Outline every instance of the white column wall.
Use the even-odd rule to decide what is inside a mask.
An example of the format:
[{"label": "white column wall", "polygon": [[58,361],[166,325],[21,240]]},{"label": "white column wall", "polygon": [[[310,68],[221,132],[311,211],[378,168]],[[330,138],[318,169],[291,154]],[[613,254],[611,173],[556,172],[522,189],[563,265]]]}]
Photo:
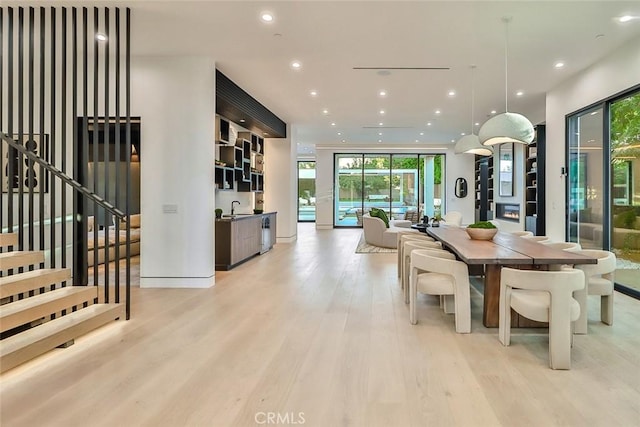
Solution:
[{"label": "white column wall", "polygon": [[277,243],[290,243],[297,239],[297,179],[296,144],[292,142],[291,136],[292,132],[291,127],[287,125],[287,138],[264,139],[265,146],[264,167],[265,180],[264,189],[264,212],[277,211]]},{"label": "white column wall", "polygon": [[[454,155],[453,148],[444,151],[446,155],[445,159],[446,204],[445,211],[458,211],[462,213],[464,224],[473,223],[475,210],[473,186],[474,178],[474,155]],[[316,149],[316,229],[328,229],[333,228],[333,204],[334,164],[334,153],[377,153],[381,151],[373,151],[355,147],[348,150]],[[468,195],[464,198],[456,198],[454,194],[455,182],[458,177],[466,178],[468,185]],[[386,152],[401,153],[440,154],[415,148],[415,150],[391,151]]]},{"label": "white column wall", "polygon": [[565,241],[565,177],[561,175],[561,169],[565,164],[565,118],[568,114],[630,88],[640,83],[640,38],[636,38],[600,61],[547,93],[546,102],[546,212],[546,233],[554,240]]},{"label": "white column wall", "polygon": [[215,266],[214,253],[214,145],[215,101],[215,62],[208,57],[132,57],[132,115],[141,115],[141,258],[140,281],[141,287],[211,287],[214,283]]},{"label": "white column wall", "polygon": [[524,166],[525,146],[522,144],[514,143],[513,162],[513,196],[509,197],[499,195],[499,145],[494,147],[494,210],[494,219],[497,212],[497,208],[496,203],[515,204],[520,204],[520,218],[518,222],[496,219],[500,229],[507,232],[524,230],[525,226],[525,186],[525,175]]}]

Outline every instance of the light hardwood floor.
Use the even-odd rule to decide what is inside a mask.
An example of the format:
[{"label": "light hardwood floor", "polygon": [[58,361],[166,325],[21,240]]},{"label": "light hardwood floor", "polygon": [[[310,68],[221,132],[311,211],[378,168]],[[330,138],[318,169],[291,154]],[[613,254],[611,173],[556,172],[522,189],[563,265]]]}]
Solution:
[{"label": "light hardwood floor", "polygon": [[482,295],[472,291],[472,334],[455,334],[453,317],[440,311],[436,297],[423,297],[418,309],[419,323],[412,327],[396,276],[396,254],[354,254],[361,230],[315,230],[312,224],[300,224],[297,243],[276,245],[274,250],[228,272],[217,272],[215,288],[204,290],[134,289],[132,321],[115,323],[76,341],[76,345],[55,351],[3,375],[0,394],[1,426],[240,426],[267,425],[269,413],[282,425],[337,426],[638,426],[640,422],[640,302],[616,293],[614,326],[599,324],[599,303],[592,299],[588,336],[575,336],[572,371],[549,370],[547,330],[515,330],[510,348],[499,345],[496,329],[485,329],[481,323]]}]

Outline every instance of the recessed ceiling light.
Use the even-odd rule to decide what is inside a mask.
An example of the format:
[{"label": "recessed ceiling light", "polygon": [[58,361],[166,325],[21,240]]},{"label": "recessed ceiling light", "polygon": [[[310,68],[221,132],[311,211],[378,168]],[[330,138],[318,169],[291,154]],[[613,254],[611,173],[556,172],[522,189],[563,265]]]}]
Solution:
[{"label": "recessed ceiling light", "polygon": [[343,139],[341,142],[344,143],[347,141]]},{"label": "recessed ceiling light", "polygon": [[245,119],[240,119],[240,122],[243,123],[245,122]]},{"label": "recessed ceiling light", "polygon": [[465,136],[466,134],[467,133],[463,132],[462,131],[461,136]]},{"label": "recessed ceiling light", "polygon": [[378,135],[381,136],[382,136],[382,132],[379,132]]},{"label": "recessed ceiling light", "polygon": [[523,96],[524,94],[524,92],[522,91],[518,91],[517,93],[516,91],[516,96]]},{"label": "recessed ceiling light", "polygon": [[328,109],[324,109],[323,108],[322,113],[326,115],[330,113],[329,112]]},{"label": "recessed ceiling light", "polygon": [[598,114],[598,111],[595,111],[589,114],[592,115],[592,116]]},{"label": "recessed ceiling light", "polygon": [[560,62],[556,62],[554,65],[555,68],[560,69],[558,68],[563,68],[565,64],[563,63],[565,62],[558,61]]},{"label": "recessed ceiling light", "polygon": [[424,132],[420,132],[420,135],[423,136],[424,134]]},{"label": "recessed ceiling light", "polygon": [[429,122],[428,121],[427,126],[432,126],[432,124],[433,123]]},{"label": "recessed ceiling light", "polygon": [[383,126],[383,122],[379,122],[379,126]]},{"label": "recessed ceiling light", "polygon": [[268,132],[263,132],[263,135],[269,135]]},{"label": "recessed ceiling light", "polygon": [[630,21],[634,19],[635,19],[635,17],[630,15],[625,15],[617,18],[618,22],[623,23],[629,22]]},{"label": "recessed ceiling light", "polygon": [[379,96],[384,97],[388,94],[387,93],[385,90],[380,90],[379,92]]},{"label": "recessed ceiling light", "polygon": [[262,12],[260,17],[263,22],[268,23],[273,22],[274,18],[273,14],[269,12]]},{"label": "recessed ceiling light", "polygon": [[415,142],[418,143],[419,141],[420,140],[416,139]]},{"label": "recessed ceiling light", "polygon": [[490,114],[496,114],[496,110],[491,110]]},{"label": "recessed ceiling light", "polygon": [[385,114],[385,110],[381,110],[380,109],[379,114],[384,115]]},{"label": "recessed ceiling light", "polygon": [[105,34],[101,33],[97,33],[96,36],[95,36],[98,41],[105,41],[107,40],[107,36]]},{"label": "recessed ceiling light", "polygon": [[341,135],[343,134],[340,132],[337,133],[339,137]]},{"label": "recessed ceiling light", "polygon": [[301,68],[302,64],[299,61],[295,60],[291,62],[291,67],[296,70],[302,69]]},{"label": "recessed ceiling light", "polygon": [[440,110],[436,110],[435,113],[437,115],[441,114],[441,111]]},{"label": "recessed ceiling light", "polygon": [[378,142],[380,143],[383,141],[380,139],[378,139]]},{"label": "recessed ceiling light", "polygon": [[455,139],[452,139],[451,142],[454,143],[455,141]]},{"label": "recessed ceiling light", "polygon": [[333,122],[332,121],[331,126],[336,126],[336,124],[337,123]]},{"label": "recessed ceiling light", "polygon": [[311,90],[310,93],[310,94],[312,97],[316,97],[318,94],[319,93],[315,90]]},{"label": "recessed ceiling light", "polygon": [[481,123],[477,122],[476,121],[475,126],[479,126],[480,124]]},{"label": "recessed ceiling light", "polygon": [[450,90],[448,93],[448,96],[452,97],[456,95],[456,92],[454,90]]}]

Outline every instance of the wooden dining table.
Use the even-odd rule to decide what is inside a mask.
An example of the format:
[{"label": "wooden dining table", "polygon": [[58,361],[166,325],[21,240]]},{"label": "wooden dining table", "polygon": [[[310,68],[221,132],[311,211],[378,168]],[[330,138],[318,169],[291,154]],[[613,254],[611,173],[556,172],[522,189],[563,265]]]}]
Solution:
[{"label": "wooden dining table", "polygon": [[[523,269],[554,270],[562,265],[585,264],[597,264],[597,259],[577,253],[562,250],[550,247],[538,242],[505,232],[498,232],[492,240],[474,240],[469,237],[465,228],[446,226],[426,229],[427,234],[441,242],[443,246],[456,254],[458,258],[470,266],[477,265],[484,265],[484,288],[483,323],[485,327],[498,327],[499,319],[500,275],[502,266]],[[523,317],[512,311],[512,327],[539,327],[547,325]]]}]

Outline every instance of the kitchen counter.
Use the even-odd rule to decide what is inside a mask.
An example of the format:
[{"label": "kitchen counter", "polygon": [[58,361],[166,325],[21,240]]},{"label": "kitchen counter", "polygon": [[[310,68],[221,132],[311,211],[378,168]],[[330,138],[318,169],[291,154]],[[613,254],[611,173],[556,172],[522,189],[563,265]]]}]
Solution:
[{"label": "kitchen counter", "polygon": [[232,216],[228,214],[223,214],[222,218],[216,218],[216,221],[237,221],[250,218],[261,217],[266,215],[277,214],[277,212],[264,212],[260,214],[235,214]]}]

